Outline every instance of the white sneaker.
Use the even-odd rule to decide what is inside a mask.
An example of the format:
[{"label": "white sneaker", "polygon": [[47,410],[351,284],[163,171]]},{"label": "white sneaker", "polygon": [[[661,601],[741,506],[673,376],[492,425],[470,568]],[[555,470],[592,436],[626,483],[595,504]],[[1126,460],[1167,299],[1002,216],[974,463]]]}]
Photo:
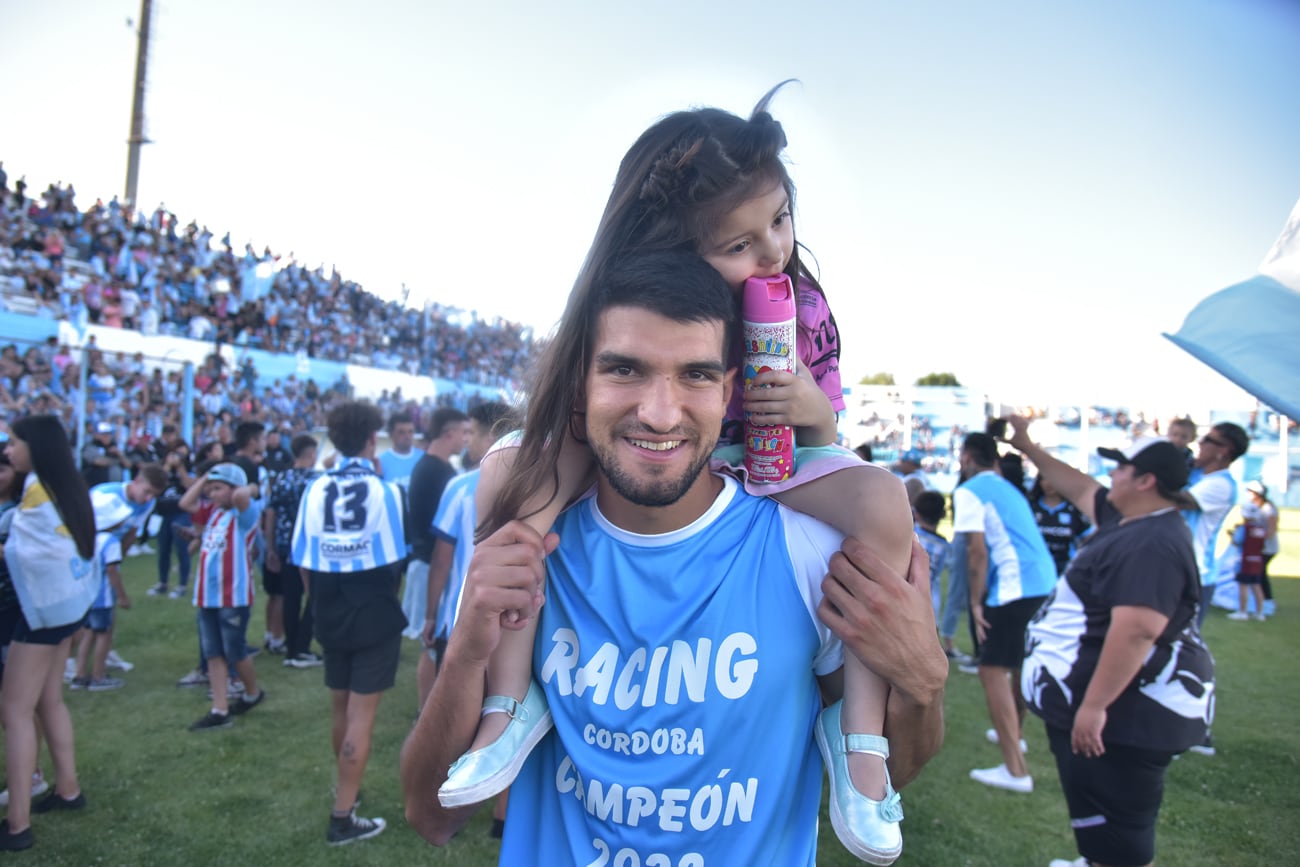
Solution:
[{"label": "white sneaker", "polygon": [[105,662],[106,667],[113,668],[128,672],[134,668],[134,664],[126,661],[120,657],[115,649],[110,649],[107,655]]},{"label": "white sneaker", "polygon": [[70,683],[76,678],[77,670],[76,660],[70,657],[65,663],[65,670],[63,676],[64,683]]},{"label": "white sneaker", "polygon": [[[50,787],[48,783],[41,774],[37,773],[33,777],[31,796],[33,799],[47,792]],[[9,803],[9,791],[7,788],[0,792],[0,807],[7,807]]]},{"label": "white sneaker", "polygon": [[[985,731],[986,738],[989,742],[996,745],[999,744],[999,736],[995,728],[990,728]],[[1023,754],[1027,753],[1027,742],[1022,737],[1019,741],[1020,752]]]},{"label": "white sneaker", "polygon": [[1029,793],[1033,791],[1033,781],[1031,776],[1016,777],[1012,775],[1004,764],[992,768],[971,770],[970,774],[971,778],[986,785],[1021,793]]},{"label": "white sneaker", "polygon": [[1227,620],[1238,621],[1246,621],[1250,619],[1250,615],[1244,611],[1235,611],[1227,615]]},{"label": "white sneaker", "polygon": [[1267,615],[1263,613],[1257,613],[1252,615],[1252,617],[1254,620],[1262,622],[1267,620]]},{"label": "white sneaker", "polygon": [[1062,859],[1054,859],[1050,862],[1049,867],[1091,867],[1090,862],[1082,856],[1077,859],[1069,861]]}]

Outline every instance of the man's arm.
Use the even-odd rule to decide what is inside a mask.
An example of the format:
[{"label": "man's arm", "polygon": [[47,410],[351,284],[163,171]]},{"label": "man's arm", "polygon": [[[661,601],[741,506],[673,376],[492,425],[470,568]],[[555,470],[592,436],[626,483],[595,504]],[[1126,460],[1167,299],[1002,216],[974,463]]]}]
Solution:
[{"label": "man's arm", "polygon": [[203,487],[207,480],[207,473],[202,474],[204,475],[196,476],[178,503],[178,507],[183,511],[187,513],[193,513],[199,508]]},{"label": "man's arm", "polygon": [[1105,752],[1102,735],[1107,719],[1107,709],[1133,680],[1154,643],[1168,623],[1168,617],[1157,610],[1140,606],[1117,606],[1111,609],[1111,623],[1107,630],[1098,662],[1075,717],[1071,738],[1073,752],[1096,758]]},{"label": "man's arm", "polygon": [[967,571],[969,590],[970,609],[975,623],[978,640],[982,643],[989,625],[983,614],[983,600],[987,588],[988,552],[984,534],[980,532],[967,532]]},{"label": "man's arm", "polygon": [[264,509],[260,518],[262,536],[267,540],[265,556],[265,566],[272,572],[279,572],[282,567],[279,556],[274,543],[276,519],[276,510],[273,505],[268,504]]},{"label": "man's arm", "polygon": [[[431,633],[431,624],[436,624],[439,614],[438,606],[449,579],[456,543],[439,536],[435,541],[428,574],[427,585],[426,623],[425,632]],[[449,600],[450,604],[455,605],[455,600]]]},{"label": "man's arm", "polygon": [[1095,479],[1052,456],[1031,440],[1028,434],[1029,420],[1021,416],[1013,415],[1006,418],[1012,434],[1006,441],[1031,460],[1044,480],[1083,513],[1092,524],[1096,525],[1095,504],[1096,493],[1102,486]]},{"label": "man's arm", "polygon": [[847,537],[841,550],[830,560],[830,573],[822,585],[824,595],[817,614],[859,659],[869,662],[869,668],[892,685],[886,712],[885,733],[890,742],[889,768],[894,786],[901,788],[911,781],[939,750],[943,740],[943,696],[949,665],[937,638],[929,591],[929,560],[919,542],[913,541],[907,574],[902,576],[860,540]]},{"label": "man's arm", "polygon": [[531,611],[545,575],[544,559],[559,541],[554,534],[543,537],[516,520],[501,528],[477,547],[467,575],[461,607],[437,680],[401,753],[400,768],[408,822],[424,838],[437,845],[444,845],[470,818],[478,806],[450,809],[441,806],[436,793],[446,778],[449,765],[469,748],[479,725],[488,660],[500,639],[504,612],[515,610]]}]

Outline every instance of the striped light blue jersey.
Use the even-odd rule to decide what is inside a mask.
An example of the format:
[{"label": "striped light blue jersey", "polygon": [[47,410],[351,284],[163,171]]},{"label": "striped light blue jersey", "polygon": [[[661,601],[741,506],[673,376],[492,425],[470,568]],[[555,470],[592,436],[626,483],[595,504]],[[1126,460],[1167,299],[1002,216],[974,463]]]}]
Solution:
[{"label": "striped light blue jersey", "polygon": [[301,568],[317,572],[350,573],[366,571],[397,563],[405,558],[407,549],[404,531],[404,495],[397,485],[382,480],[368,459],[353,457],[342,459],[334,469],[314,480],[304,491],[292,537],[291,560]]},{"label": "striped light blue jersey", "polygon": [[441,599],[437,601],[438,619],[436,635],[449,635],[459,609],[461,593],[475,546],[476,509],[475,499],[480,473],[477,469],[453,478],[445,488],[433,521],[433,531],[438,538],[454,545],[455,549],[448,579]]},{"label": "striped light blue jersey", "polygon": [[654,536],[635,535],[611,525],[590,498],[565,512],[556,524],[561,545],[548,559],[547,601],[541,610],[533,661],[533,675],[545,692],[555,725],[530,755],[512,789],[500,862],[504,865],[640,864],[812,866],[815,862],[823,767],[812,733],[821,704],[816,677],[842,665],[842,647],[815,615],[829,559],[843,539],[834,531],[769,499],[747,496],[730,478],[707,512],[681,530]]},{"label": "striped light blue jersey", "polygon": [[1217,546],[1220,531],[1238,496],[1236,481],[1226,468],[1207,474],[1195,467],[1191,472],[1186,490],[1197,502],[1201,509],[1182,511],[1182,515],[1192,533],[1194,549],[1202,585],[1215,584],[1217,577]]},{"label": "striped light blue jersey", "polygon": [[122,555],[120,541],[110,530],[96,533],[95,546],[96,567],[100,573],[100,589],[90,608],[112,608],[116,603],[115,593],[108,578],[108,567],[121,563]]},{"label": "striped light blue jersey", "polygon": [[212,509],[203,531],[194,592],[194,606],[204,608],[234,608],[252,605],[254,593],[253,562],[261,512],[260,502],[255,500],[242,512],[235,509]]},{"label": "striped light blue jersey", "polygon": [[1027,499],[1014,485],[988,469],[976,475],[953,492],[954,532],[982,533],[988,552],[988,565],[986,606],[997,607],[1022,599],[1044,596],[1051,592],[1057,577],[1054,561],[1046,546]]},{"label": "striped light blue jersey", "polygon": [[95,485],[92,490],[113,495],[119,498],[131,508],[132,514],[127,520],[109,531],[119,540],[124,539],[129,530],[135,529],[138,533],[143,530],[155,504],[155,500],[151,499],[142,504],[131,501],[127,495],[125,482],[111,482]]}]

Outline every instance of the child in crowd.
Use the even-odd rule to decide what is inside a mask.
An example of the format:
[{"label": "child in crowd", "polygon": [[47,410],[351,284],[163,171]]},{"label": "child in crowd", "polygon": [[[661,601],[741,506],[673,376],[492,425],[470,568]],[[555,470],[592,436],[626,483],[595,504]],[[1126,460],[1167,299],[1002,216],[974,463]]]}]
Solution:
[{"label": "child in crowd", "polygon": [[947,563],[949,548],[948,540],[937,532],[936,527],[946,514],[944,495],[936,491],[923,491],[914,498],[912,506],[915,519],[915,532],[922,546],[928,554],[930,563],[930,585],[932,602],[936,618],[939,616],[941,605],[941,578]]},{"label": "child in crowd", "polygon": [[[570,310],[598,289],[602,269],[621,255],[649,250],[688,249],[698,252],[740,296],[746,279],[787,274],[797,293],[797,374],[770,370],[735,388],[712,466],[742,477],[744,421],[795,427],[798,449],[793,477],[777,484],[744,483],[750,494],[769,496],[875,548],[889,566],[905,574],[911,550],[912,527],[905,489],[887,470],[863,463],[852,451],[836,446],[838,413],[845,407],[838,373],[839,332],[821,288],[800,259],[793,226],[794,187],[781,157],[787,138],[766,107],[779,86],[763,97],[748,120],[714,108],[672,113],[647,129],[624,157],[592,247],[570,297]],[[823,711],[814,732],[831,778],[833,826],[842,843],[859,858],[890,865],[901,853],[900,800],[889,781],[884,723],[889,685],[852,654],[844,654],[844,698]],[[519,448],[501,449],[486,460],[479,493],[484,535],[517,518],[542,535],[548,532],[564,507],[590,486],[592,458],[581,437],[581,397],[562,393],[554,372],[539,370]],[[506,788],[551,723],[545,693],[530,677],[536,620],[521,628],[505,631],[488,667],[488,698],[471,750],[454,765],[438,795],[445,807],[474,803]],[[565,316],[572,329],[588,328],[581,316]],[[558,334],[555,339],[581,344],[582,335]],[[739,345],[729,362],[739,364]]]},{"label": "child in crowd", "polygon": [[[181,509],[194,515],[194,524],[204,526],[195,581],[194,604],[197,608],[202,656],[208,667],[212,698],[212,709],[189,727],[192,732],[230,727],[230,715],[241,715],[261,703],[265,692],[259,689],[245,634],[253,600],[252,561],[260,511],[254,499],[255,489],[240,465],[223,461],[210,469],[188,489],[180,502]],[[244,694],[232,703],[228,702],[227,674],[231,668],[238,672],[244,686]],[[207,515],[200,514],[200,497],[208,498]]]},{"label": "child in crowd", "polygon": [[114,605],[129,610],[131,602],[122,583],[119,565],[122,559],[122,546],[114,532],[134,515],[131,506],[119,496],[92,488],[91,499],[96,521],[96,560],[101,574],[99,591],[87,616],[87,628],[83,629],[76,655],[77,674],[70,685],[73,690],[106,691],[125,686],[123,679],[106,676],[106,661],[113,642],[114,626]]},{"label": "child in crowd", "polygon": [[[1259,506],[1254,503],[1247,503],[1241,507],[1242,522],[1232,531],[1232,544],[1239,548],[1240,560],[1237,577],[1239,592],[1239,609],[1229,614],[1228,619],[1236,621],[1245,621],[1253,618],[1260,621],[1265,620],[1263,586],[1265,541],[1268,535],[1268,530]],[[1248,600],[1252,595],[1255,603],[1255,611],[1253,615],[1249,611]]]}]

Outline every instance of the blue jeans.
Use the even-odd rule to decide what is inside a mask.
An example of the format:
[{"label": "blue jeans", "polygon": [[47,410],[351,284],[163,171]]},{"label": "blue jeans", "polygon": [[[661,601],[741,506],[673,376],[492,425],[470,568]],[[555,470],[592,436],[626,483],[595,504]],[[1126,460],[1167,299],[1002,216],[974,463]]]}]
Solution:
[{"label": "blue jeans", "polygon": [[190,577],[190,562],[189,541],[175,532],[176,528],[192,526],[189,514],[182,513],[178,515],[163,517],[157,537],[158,546],[157,561],[158,565],[159,583],[165,587],[168,583],[171,565],[171,555],[174,546],[178,563],[178,588],[186,588]]},{"label": "blue jeans", "polygon": [[940,636],[945,639],[954,638],[959,621],[969,606],[969,588],[967,572],[967,533],[955,533],[950,545],[947,594],[941,618]]},{"label": "blue jeans", "polygon": [[231,668],[248,656],[246,633],[250,612],[248,605],[231,608],[198,608],[198,619],[201,651],[204,661],[221,656]]}]

